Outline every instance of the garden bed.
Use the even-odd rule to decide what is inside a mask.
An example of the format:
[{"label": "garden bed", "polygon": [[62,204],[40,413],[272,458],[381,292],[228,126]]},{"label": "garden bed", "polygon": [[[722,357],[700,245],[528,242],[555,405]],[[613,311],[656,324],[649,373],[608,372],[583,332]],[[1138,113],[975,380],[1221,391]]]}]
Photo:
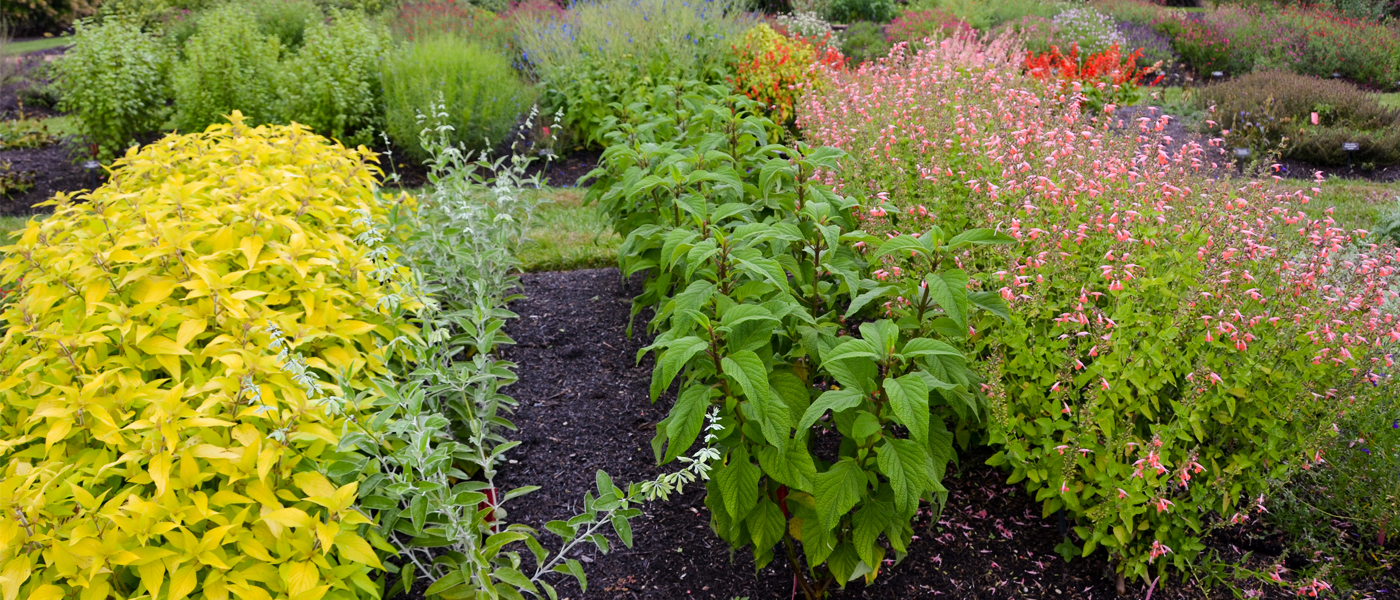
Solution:
[{"label": "garden bed", "polygon": [[[510,306],[520,316],[506,327],[517,344],[503,353],[518,366],[519,382],[507,391],[521,403],[513,419],[521,445],[514,449],[498,483],[504,488],[539,484],[543,489],[512,502],[509,521],[542,528],[543,523],[575,514],[582,494],[594,488],[594,471],[605,468],[618,483],[646,480],[674,467],[657,468],[649,445],[656,423],[667,414],[673,393],[652,405],[647,398],[653,359],[636,362],[637,351],[650,341],[644,332],[649,313],[638,316],[632,338],[626,332],[631,297],[640,291],[640,278],[623,289],[616,268],[528,274],[523,277],[525,297]],[[961,472],[945,480],[950,492],[947,510],[930,533],[926,515],[914,525],[918,535],[905,562],[867,587],[855,582],[836,598],[1112,598],[1117,596],[1100,557],[1066,563],[1054,550],[1062,539],[1057,517],[1040,518],[1040,506],[996,469],[982,464],[988,454],[975,451],[964,458]],[[671,599],[789,598],[793,579],[782,556],[756,575],[748,549],[732,556],[711,529],[702,486],[696,485],[670,501],[651,503],[633,523],[636,546],[630,550],[614,540],[615,552],[603,557],[590,550],[577,558],[588,563],[589,591],[583,595],[571,581],[560,588],[560,598]],[[1280,544],[1260,542],[1256,532],[1235,529],[1216,534],[1208,544],[1229,562],[1239,562],[1249,551],[1264,560],[1279,555]],[[1177,581],[1153,592],[1153,598],[1204,598],[1213,596]],[[1385,580],[1357,587],[1382,596],[1400,584],[1400,572],[1393,570]],[[1290,597],[1283,590],[1257,585],[1267,599]],[[1128,597],[1145,597],[1145,586],[1129,583]]]}]

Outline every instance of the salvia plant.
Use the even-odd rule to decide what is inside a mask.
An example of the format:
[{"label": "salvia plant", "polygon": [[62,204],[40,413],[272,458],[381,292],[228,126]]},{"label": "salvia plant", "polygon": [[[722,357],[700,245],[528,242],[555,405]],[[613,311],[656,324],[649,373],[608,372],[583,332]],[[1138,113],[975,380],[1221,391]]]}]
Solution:
[{"label": "salvia plant", "polygon": [[[633,308],[655,307],[653,343],[640,352],[657,356],[651,391],[653,400],[675,388],[676,400],[652,444],[659,462],[681,457],[692,446],[712,410],[722,428],[712,439],[715,455],[705,500],[714,530],[735,548],[751,547],[759,569],[783,552],[805,597],[816,598],[855,579],[874,580],[891,553],[901,559],[913,535],[913,520],[923,501],[940,510],[948,493],[941,483],[955,446],[987,412],[963,347],[974,323],[1006,312],[999,295],[968,293],[970,275],[956,265],[975,248],[1013,241],[984,228],[951,234],[930,223],[922,233],[886,239],[860,232],[854,215],[863,210],[857,199],[839,195],[813,176],[836,169],[844,153],[831,149],[771,144],[768,135],[774,126],[751,100],[712,86],[658,87],[611,124],[610,143],[589,194],[627,238],[620,253],[624,277],[645,269],[648,279]],[[897,284],[881,266],[888,257],[894,270],[920,268],[927,275],[917,282]]]},{"label": "salvia plant", "polygon": [[[995,279],[976,289],[999,292],[1013,309],[1011,318],[981,332],[975,341],[990,405],[989,438],[1000,449],[990,462],[1004,466],[1042,502],[1047,515],[1064,510],[1074,529],[1060,549],[1067,557],[1088,556],[1103,547],[1121,577],[1154,580],[1173,570],[1186,570],[1205,548],[1202,539],[1211,528],[1255,520],[1267,510],[1272,494],[1299,472],[1324,468],[1329,438],[1344,426],[1394,394],[1392,350],[1400,339],[1400,316],[1395,313],[1400,252],[1334,222],[1329,211],[1306,213],[1307,192],[1278,192],[1262,181],[1207,177],[1207,170],[1219,165],[1220,148],[1164,137],[1166,117],[1147,115],[1127,123],[1047,98],[1009,54],[979,42],[954,39],[854,74],[833,73],[835,93],[804,101],[798,122],[810,139],[851,150],[848,177],[828,176],[843,191],[890,190],[889,198],[861,216],[864,228],[898,239],[916,231],[925,212],[947,222],[998,228],[1016,240],[994,250],[995,261],[969,263],[994,272]],[[919,280],[922,270],[893,274],[893,281]]]}]

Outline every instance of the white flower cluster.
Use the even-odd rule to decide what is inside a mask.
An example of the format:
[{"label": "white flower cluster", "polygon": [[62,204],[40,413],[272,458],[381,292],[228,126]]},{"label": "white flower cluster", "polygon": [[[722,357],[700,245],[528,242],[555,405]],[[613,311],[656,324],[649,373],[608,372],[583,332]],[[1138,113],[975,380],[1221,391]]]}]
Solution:
[{"label": "white flower cluster", "polygon": [[1052,18],[1056,29],[1056,38],[1063,52],[1068,53],[1072,44],[1078,44],[1080,56],[1102,52],[1115,44],[1120,45],[1120,50],[1124,50],[1126,40],[1118,30],[1115,22],[1112,18],[1089,7],[1076,7],[1064,11]]},{"label": "white flower cluster", "polygon": [[825,44],[833,46],[836,44],[836,37],[830,24],[826,21],[816,12],[796,11],[790,14],[778,15],[775,20],[778,24],[794,35],[810,39],[825,40]]},{"label": "white flower cluster", "polygon": [[722,431],[723,427],[718,420],[718,411],[713,409],[707,412],[704,442],[705,446],[696,451],[692,457],[678,456],[679,461],[687,465],[678,472],[664,474],[653,481],[641,482],[640,491],[648,502],[659,498],[664,501],[673,493],[683,493],[683,486],[697,480],[705,481],[709,479],[709,473],[713,463],[721,458],[721,454],[710,444],[718,439],[716,433]]}]

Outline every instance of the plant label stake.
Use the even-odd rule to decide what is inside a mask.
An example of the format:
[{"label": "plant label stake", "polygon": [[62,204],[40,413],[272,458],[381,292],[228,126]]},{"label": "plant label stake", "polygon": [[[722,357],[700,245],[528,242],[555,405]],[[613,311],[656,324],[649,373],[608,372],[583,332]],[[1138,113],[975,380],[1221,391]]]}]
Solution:
[{"label": "plant label stake", "polygon": [[95,160],[84,161],[82,166],[87,176],[90,189],[96,189],[100,185],[101,163]]},{"label": "plant label stake", "polygon": [[1234,149],[1234,154],[1239,160],[1237,161],[1241,175],[1244,171],[1244,160],[1248,158],[1251,154],[1251,150],[1246,147],[1239,147]]},{"label": "plant label stake", "polygon": [[1352,158],[1354,153],[1359,150],[1359,144],[1355,142],[1346,142],[1342,144],[1342,149],[1347,153],[1348,159],[1348,169],[1352,170]]}]

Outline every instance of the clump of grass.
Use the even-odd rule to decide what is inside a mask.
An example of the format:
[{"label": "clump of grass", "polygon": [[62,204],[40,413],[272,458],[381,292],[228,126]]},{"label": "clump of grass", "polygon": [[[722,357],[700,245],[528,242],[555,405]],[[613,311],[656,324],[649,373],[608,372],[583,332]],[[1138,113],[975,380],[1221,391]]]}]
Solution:
[{"label": "clump of grass", "polygon": [[611,230],[595,207],[583,205],[583,190],[554,188],[541,191],[549,201],[538,208],[531,227],[526,234],[527,240],[520,249],[519,256],[526,272],[567,270],[608,267],[617,265],[617,251],[622,239]]}]

